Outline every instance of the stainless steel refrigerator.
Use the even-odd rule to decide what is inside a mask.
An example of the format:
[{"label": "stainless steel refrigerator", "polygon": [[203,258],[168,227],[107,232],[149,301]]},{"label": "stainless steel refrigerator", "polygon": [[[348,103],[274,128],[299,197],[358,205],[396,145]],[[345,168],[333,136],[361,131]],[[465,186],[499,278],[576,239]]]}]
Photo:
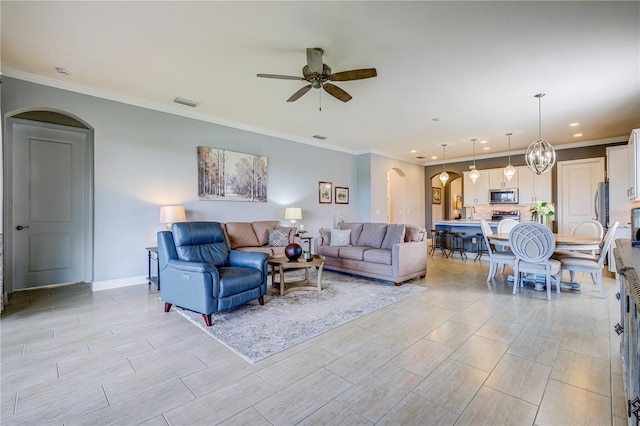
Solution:
[{"label": "stainless steel refrigerator", "polygon": [[598,184],[594,199],[594,209],[595,217],[601,224],[605,230],[607,229],[609,220],[609,186],[608,182],[598,182]]}]

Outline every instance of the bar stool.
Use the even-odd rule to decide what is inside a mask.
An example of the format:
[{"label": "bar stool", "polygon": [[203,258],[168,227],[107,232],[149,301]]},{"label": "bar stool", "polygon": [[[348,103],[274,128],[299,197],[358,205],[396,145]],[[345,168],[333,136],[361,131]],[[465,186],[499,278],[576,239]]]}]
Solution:
[{"label": "bar stool", "polygon": [[433,257],[435,250],[439,248],[441,250],[442,254],[448,256],[446,252],[446,238],[447,230],[440,230],[432,229],[432,242],[431,246],[430,253]]},{"label": "bar stool", "polygon": [[465,232],[449,232],[448,234],[450,238],[449,256],[453,256],[453,252],[459,252],[462,259],[466,259],[467,257],[464,246],[464,238]]},{"label": "bar stool", "polygon": [[474,258],[474,262],[481,258],[483,254],[489,254],[488,249],[486,246],[483,233],[476,233],[476,257]]}]

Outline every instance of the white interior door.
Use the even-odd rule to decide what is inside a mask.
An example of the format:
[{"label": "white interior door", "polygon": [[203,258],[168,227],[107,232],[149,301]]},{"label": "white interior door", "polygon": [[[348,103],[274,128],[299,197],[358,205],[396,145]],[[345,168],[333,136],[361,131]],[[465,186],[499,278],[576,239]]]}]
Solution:
[{"label": "white interior door", "polygon": [[586,220],[595,219],[594,206],[594,200],[598,182],[604,181],[604,157],[558,162],[558,204],[556,208],[556,220],[558,220],[558,232],[563,233],[569,233],[576,224]]},{"label": "white interior door", "polygon": [[12,272],[13,290],[54,284],[84,281],[87,251],[85,234],[88,220],[86,183],[91,181],[85,166],[88,134],[85,130],[50,125],[22,120],[10,120],[12,163],[12,197],[13,205],[11,221],[12,225]]}]

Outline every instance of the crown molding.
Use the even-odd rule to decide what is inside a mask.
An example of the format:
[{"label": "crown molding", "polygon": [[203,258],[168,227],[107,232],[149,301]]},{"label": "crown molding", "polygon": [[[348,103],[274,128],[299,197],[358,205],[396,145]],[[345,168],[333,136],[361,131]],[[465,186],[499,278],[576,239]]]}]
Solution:
[{"label": "crown molding", "polygon": [[[554,150],[558,151],[568,149],[578,148],[590,146],[607,145],[615,143],[626,142],[628,141],[628,136],[619,136],[601,139],[581,141],[558,145],[554,146]],[[497,153],[476,155],[475,160],[494,158],[507,157],[509,153],[505,152]],[[447,159],[447,163],[455,163],[469,161],[473,161],[473,156],[467,156],[465,157],[460,157],[451,159]],[[524,155],[527,149],[511,150],[511,156],[518,155]],[[424,166],[442,165],[442,160],[432,161],[423,163]]]},{"label": "crown molding", "polygon": [[94,88],[26,72],[2,66],[1,75],[63,90],[148,109],[224,126],[234,128],[299,143],[354,155],[358,155],[356,151],[330,144],[325,141],[321,143],[310,138],[303,138],[269,129],[251,125],[247,123],[238,122],[211,115],[199,113],[192,110],[186,110],[184,106],[167,105]]}]

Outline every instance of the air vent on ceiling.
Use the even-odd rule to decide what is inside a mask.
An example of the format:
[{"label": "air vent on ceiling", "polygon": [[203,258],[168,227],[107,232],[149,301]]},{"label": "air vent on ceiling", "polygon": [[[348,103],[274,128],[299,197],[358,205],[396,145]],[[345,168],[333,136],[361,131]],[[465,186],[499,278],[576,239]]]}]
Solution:
[{"label": "air vent on ceiling", "polygon": [[179,97],[175,97],[177,98],[174,98],[174,102],[177,103],[187,106],[191,107],[195,107],[199,105],[199,103],[191,100]]},{"label": "air vent on ceiling", "polygon": [[322,135],[315,135],[312,137],[320,140],[324,140],[328,138],[327,137]]},{"label": "air vent on ceiling", "polygon": [[424,156],[417,156],[414,158],[421,160],[426,159],[426,157]]}]

